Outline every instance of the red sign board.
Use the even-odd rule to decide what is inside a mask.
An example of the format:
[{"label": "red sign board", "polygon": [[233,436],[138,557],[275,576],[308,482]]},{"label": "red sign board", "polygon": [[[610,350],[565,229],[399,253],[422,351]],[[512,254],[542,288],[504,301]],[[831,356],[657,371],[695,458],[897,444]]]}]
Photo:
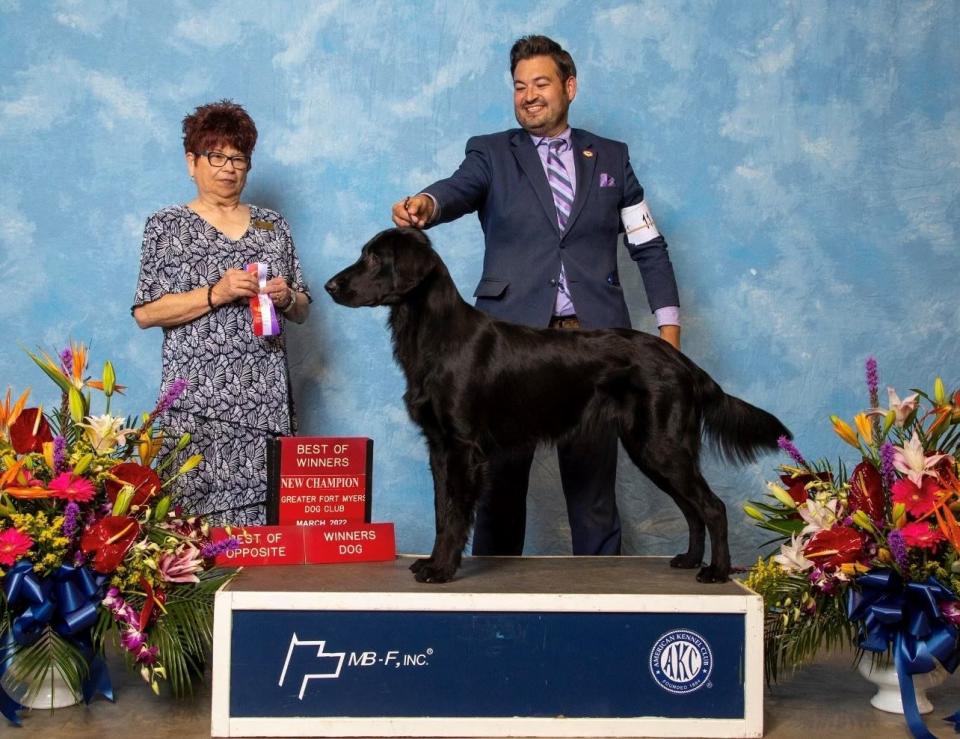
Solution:
[{"label": "red sign board", "polygon": [[268,509],[269,520],[280,525],[321,526],[339,526],[370,521],[372,466],[372,440],[364,437],[282,437],[274,441],[271,454]]},{"label": "red sign board", "polygon": [[389,561],[396,557],[394,528],[392,523],[372,524],[359,524],[330,528],[291,526],[258,526],[215,528],[211,530],[211,541],[218,542],[234,535],[239,541],[240,547],[217,556],[216,565],[232,567],[296,564],[311,564],[368,561]]}]

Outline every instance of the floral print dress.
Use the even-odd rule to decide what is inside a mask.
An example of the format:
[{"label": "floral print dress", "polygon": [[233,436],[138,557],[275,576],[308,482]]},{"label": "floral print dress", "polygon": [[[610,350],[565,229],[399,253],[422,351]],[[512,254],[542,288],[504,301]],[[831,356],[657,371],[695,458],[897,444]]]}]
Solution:
[{"label": "floral print dress", "polygon": [[[161,417],[165,453],[171,453],[182,433],[191,433],[191,441],[174,465],[197,451],[205,458],[196,471],[178,478],[175,500],[188,513],[204,514],[217,524],[255,525],[265,523],[266,475],[266,447],[269,436],[291,434],[295,429],[284,334],[272,337],[255,337],[248,301],[243,300],[222,306],[185,324],[163,329],[161,396],[179,377],[187,381],[186,390]],[[250,262],[268,263],[268,277],[284,276],[293,289],[310,296],[286,221],[275,211],[251,205],[251,224],[240,239],[232,240],[184,205],[167,207],[150,216],[145,226],[134,308],[172,293],[180,293],[215,284],[229,267],[242,269]]]}]

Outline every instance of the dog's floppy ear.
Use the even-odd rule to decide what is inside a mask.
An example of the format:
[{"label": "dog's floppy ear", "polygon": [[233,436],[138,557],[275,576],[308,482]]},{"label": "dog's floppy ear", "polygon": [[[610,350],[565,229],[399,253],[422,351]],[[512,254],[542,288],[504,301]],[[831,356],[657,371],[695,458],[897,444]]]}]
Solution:
[{"label": "dog's floppy ear", "polygon": [[429,238],[419,229],[407,228],[395,229],[392,241],[393,257],[394,289],[401,294],[405,294],[421,283],[434,269],[438,261],[437,257],[430,244]]}]

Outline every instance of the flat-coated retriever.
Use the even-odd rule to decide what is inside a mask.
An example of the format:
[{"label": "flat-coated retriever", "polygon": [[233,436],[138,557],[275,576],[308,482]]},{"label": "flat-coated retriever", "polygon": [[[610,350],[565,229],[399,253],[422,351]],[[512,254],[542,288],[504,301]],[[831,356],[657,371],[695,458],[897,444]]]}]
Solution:
[{"label": "flat-coated retriever", "polygon": [[349,307],[388,305],[395,357],[407,377],[404,399],[411,419],[421,427],[427,442],[434,483],[436,534],[432,555],[410,566],[419,582],[447,582],[458,569],[478,499],[487,484],[490,456],[524,450],[614,423],[630,459],[680,507],[689,527],[689,549],[671,560],[673,567],[701,567],[707,527],[712,545],[711,564],[700,569],[696,579],[705,582],[726,581],[730,570],[725,506],[702,478],[699,462],[702,431],[729,461],[751,461],[761,449],[776,449],[778,437],[791,435],[776,417],[724,392],[710,376],[666,342],[654,336],[625,329],[569,331],[531,328],[496,320],[464,302],[426,235],[416,229],[390,229],[375,236],[363,248],[359,260],[330,279],[324,287],[336,302]]}]

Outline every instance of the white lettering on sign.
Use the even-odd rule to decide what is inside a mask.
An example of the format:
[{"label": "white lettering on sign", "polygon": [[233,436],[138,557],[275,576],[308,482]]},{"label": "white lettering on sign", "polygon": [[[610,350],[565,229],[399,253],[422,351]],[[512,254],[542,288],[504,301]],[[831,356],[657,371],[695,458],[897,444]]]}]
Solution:
[{"label": "white lettering on sign", "polygon": [[410,652],[397,649],[391,649],[379,654],[376,650],[367,650],[344,652],[326,652],[326,640],[301,640],[294,631],[291,637],[278,685],[282,687],[285,683],[294,649],[307,647],[316,648],[315,658],[318,663],[316,671],[312,668],[303,676],[298,697],[302,702],[308,682],[317,679],[338,679],[345,667],[362,668],[373,668],[414,669],[428,667],[430,663],[429,659],[435,652],[431,646],[421,651]]}]

